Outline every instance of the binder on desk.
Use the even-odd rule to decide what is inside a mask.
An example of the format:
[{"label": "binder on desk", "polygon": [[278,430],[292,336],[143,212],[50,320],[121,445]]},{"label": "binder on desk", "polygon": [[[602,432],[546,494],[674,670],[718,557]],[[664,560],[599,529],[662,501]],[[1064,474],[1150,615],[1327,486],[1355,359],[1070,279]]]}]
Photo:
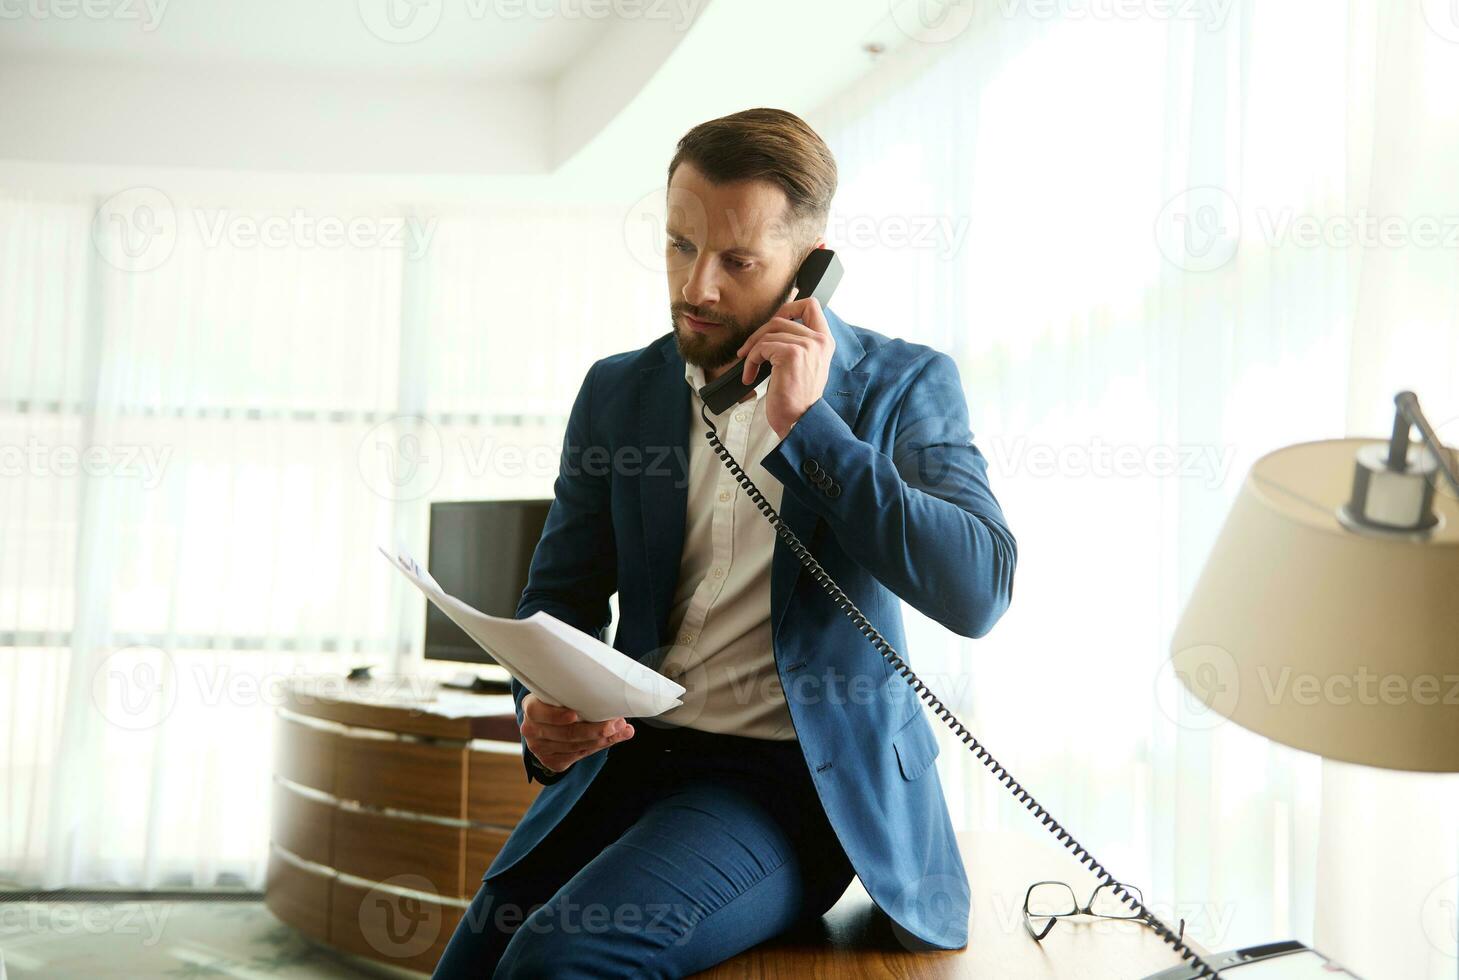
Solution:
[{"label": "binder on desk", "polygon": [[381,553],[434,604],[509,673],[544,702],[573,709],[584,721],[597,722],[622,717],[654,717],[682,704],[685,687],[541,610],[522,620],[489,616],[445,592],[423,567],[403,549],[392,552],[380,546]]}]

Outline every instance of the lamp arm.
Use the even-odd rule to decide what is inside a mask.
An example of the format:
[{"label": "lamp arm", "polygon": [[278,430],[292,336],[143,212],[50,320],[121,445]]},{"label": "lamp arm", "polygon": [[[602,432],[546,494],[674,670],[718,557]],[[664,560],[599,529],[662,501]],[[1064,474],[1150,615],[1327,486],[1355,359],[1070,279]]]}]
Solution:
[{"label": "lamp arm", "polygon": [[1397,410],[1389,460],[1392,465],[1395,447],[1403,446],[1403,455],[1399,458],[1406,458],[1409,425],[1417,427],[1425,443],[1434,456],[1441,471],[1456,494],[1459,495],[1459,471],[1450,452],[1442,443],[1422,411],[1416,395],[1411,391],[1403,391],[1394,396]]}]

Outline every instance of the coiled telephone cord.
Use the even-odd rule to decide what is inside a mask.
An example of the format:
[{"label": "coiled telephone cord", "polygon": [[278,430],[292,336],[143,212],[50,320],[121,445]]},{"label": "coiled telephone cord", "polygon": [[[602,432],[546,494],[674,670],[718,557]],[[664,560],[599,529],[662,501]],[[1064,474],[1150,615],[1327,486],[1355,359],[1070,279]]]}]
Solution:
[{"label": "coiled telephone cord", "polygon": [[780,537],[832,599],[887,662],[913,689],[930,710],[974,753],[982,764],[1088,869],[1113,890],[1120,900],[1140,917],[1202,977],[1219,977],[1219,973],[1108,872],[1106,868],[1056,820],[982,744],[917,676],[889,643],[873,626],[786,524],[720,440],[706,406],[701,405],[701,416],[709,429],[705,434],[713,450]]}]

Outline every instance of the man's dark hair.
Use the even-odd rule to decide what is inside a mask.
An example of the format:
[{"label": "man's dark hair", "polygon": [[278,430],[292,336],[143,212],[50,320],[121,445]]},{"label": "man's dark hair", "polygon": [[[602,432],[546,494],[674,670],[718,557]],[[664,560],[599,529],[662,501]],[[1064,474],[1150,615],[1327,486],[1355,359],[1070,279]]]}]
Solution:
[{"label": "man's dark hair", "polygon": [[681,138],[667,172],[670,182],[680,163],[689,162],[709,180],[717,184],[749,180],[768,180],[781,188],[788,200],[788,221],[806,245],[824,230],[837,182],[837,168],[831,152],[819,135],[799,117],[782,109],[753,108],[698,124]]}]

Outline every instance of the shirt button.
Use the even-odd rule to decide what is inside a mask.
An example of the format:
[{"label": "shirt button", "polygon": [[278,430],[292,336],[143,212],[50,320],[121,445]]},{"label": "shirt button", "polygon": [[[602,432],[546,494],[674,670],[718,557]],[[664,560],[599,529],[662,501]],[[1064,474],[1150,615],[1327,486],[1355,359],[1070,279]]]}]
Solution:
[{"label": "shirt button", "polygon": [[723,502],[729,500],[731,496],[730,492],[726,490],[721,490],[718,495],[718,499]]},{"label": "shirt button", "polygon": [[734,420],[742,423],[748,421],[748,414],[742,411],[735,414]]},{"label": "shirt button", "polygon": [[714,578],[719,578],[723,577],[724,573],[723,568],[717,567],[714,568],[712,573]]},{"label": "shirt button", "polygon": [[679,643],[687,645],[693,642],[693,635],[686,632],[679,635]]}]

